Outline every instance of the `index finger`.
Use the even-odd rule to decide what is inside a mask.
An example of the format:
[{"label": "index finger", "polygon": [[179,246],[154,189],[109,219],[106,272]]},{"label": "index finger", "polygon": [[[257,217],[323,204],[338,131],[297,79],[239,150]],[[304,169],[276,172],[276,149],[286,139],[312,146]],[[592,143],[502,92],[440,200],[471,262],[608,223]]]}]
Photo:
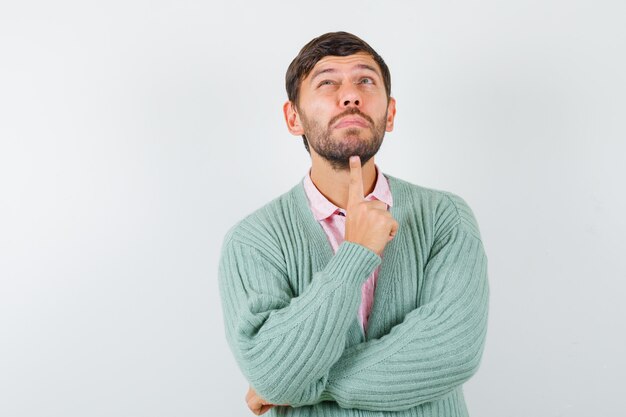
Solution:
[{"label": "index finger", "polygon": [[350,178],[349,187],[348,204],[360,202],[364,200],[364,195],[361,164],[359,156],[351,156],[349,160],[350,164]]}]

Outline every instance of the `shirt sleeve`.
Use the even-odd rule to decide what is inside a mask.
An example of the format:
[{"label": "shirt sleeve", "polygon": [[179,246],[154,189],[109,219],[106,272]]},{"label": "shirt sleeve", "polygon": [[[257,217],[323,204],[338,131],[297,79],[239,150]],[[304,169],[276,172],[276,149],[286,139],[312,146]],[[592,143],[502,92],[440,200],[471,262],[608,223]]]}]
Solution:
[{"label": "shirt sleeve", "polygon": [[434,244],[425,267],[424,289],[425,298],[422,305],[407,314],[403,322],[393,327],[387,335],[348,348],[331,369],[324,392],[320,395],[320,401],[329,400],[336,401],[341,407],[383,411],[395,411],[408,409],[445,396],[471,377],[478,369],[482,354],[487,328],[488,304],[487,260],[481,241],[473,229],[460,222]]},{"label": "shirt sleeve", "polygon": [[229,233],[223,244],[218,276],[227,340],[241,370],[255,391],[263,398],[273,404],[298,406],[317,402],[324,389],[332,364],[339,359],[345,347],[347,331],[356,314],[360,300],[359,288],[381,261],[379,256],[363,246],[349,242],[342,243],[326,267],[313,275],[311,284],[296,297],[280,257],[254,247]]}]

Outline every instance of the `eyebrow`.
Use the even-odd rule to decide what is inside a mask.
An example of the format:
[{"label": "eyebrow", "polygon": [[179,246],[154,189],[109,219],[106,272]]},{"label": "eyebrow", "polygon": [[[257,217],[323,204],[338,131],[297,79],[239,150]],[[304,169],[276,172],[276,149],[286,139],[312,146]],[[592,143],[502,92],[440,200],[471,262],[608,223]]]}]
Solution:
[{"label": "eyebrow", "polygon": [[[334,68],[330,67],[331,68],[321,69],[316,71],[312,74],[311,78],[311,82],[317,77],[322,74],[327,73],[333,73],[338,71]],[[363,69],[368,70],[374,72],[377,76],[381,77],[377,70],[373,67],[369,65],[365,64],[359,64],[355,65],[354,70]]]}]

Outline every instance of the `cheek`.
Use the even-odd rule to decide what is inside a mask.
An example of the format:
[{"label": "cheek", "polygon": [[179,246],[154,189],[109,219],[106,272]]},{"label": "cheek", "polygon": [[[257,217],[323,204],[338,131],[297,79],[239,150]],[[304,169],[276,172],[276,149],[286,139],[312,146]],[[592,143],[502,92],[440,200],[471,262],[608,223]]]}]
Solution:
[{"label": "cheek", "polygon": [[382,96],[378,93],[371,96],[366,104],[367,104],[371,112],[375,114],[382,114],[384,115],[388,108],[388,104],[386,96]]},{"label": "cheek", "polygon": [[320,97],[310,102],[309,108],[314,111],[317,116],[323,116],[329,113],[329,109],[333,109],[335,104],[335,100],[327,98]]},{"label": "cheek", "polygon": [[328,106],[320,105],[315,106],[311,106],[308,111],[307,114],[310,120],[314,121],[315,123],[324,125],[328,123],[332,116],[328,109]]}]

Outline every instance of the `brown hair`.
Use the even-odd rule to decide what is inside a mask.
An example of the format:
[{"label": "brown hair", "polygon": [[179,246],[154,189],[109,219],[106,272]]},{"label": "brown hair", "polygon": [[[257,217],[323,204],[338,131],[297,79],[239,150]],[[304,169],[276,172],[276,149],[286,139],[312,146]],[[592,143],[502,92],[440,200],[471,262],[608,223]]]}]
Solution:
[{"label": "brown hair", "polygon": [[[357,36],[343,31],[337,32],[330,32],[313,39],[304,46],[288,67],[286,74],[286,87],[288,98],[296,107],[298,106],[299,92],[302,81],[310,72],[318,61],[327,56],[347,56],[362,52],[368,53],[380,67],[388,100],[391,94],[391,78],[389,69],[381,56],[368,44]],[[306,137],[302,135],[306,151],[310,152]]]}]

